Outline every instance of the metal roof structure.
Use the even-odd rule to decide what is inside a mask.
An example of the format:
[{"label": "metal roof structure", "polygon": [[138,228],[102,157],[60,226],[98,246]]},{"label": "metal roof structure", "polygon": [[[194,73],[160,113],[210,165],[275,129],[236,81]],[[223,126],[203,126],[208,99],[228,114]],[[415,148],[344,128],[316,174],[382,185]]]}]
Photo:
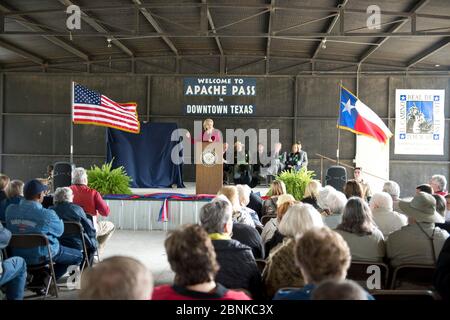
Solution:
[{"label": "metal roof structure", "polygon": [[[75,73],[96,72],[174,74],[192,73],[229,74],[293,75],[318,72],[331,73],[379,72],[450,73],[450,0],[265,0],[176,0],[170,1],[124,0],[4,0],[0,2],[0,67],[2,72],[71,72]],[[81,8],[81,29],[69,30],[65,24],[70,15],[65,11],[71,4]],[[381,11],[379,27],[374,29],[369,5],[377,5]],[[188,64],[189,72],[185,71]]]}]

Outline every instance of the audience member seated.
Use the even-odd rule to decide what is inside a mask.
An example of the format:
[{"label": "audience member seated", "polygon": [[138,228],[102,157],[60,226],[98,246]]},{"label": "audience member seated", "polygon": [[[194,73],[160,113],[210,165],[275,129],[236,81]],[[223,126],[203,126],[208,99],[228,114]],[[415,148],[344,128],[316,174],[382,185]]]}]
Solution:
[{"label": "audience member seated", "polygon": [[239,223],[233,223],[232,233],[231,238],[251,248],[253,254],[255,259],[264,259],[265,257],[264,250],[264,246],[262,242],[261,236],[255,228],[245,224]]},{"label": "audience member seated", "polygon": [[445,219],[446,221],[450,221],[450,194],[448,194],[445,196],[446,202],[446,210]]},{"label": "audience member seated", "polygon": [[246,209],[242,209],[239,200],[239,194],[238,190],[236,186],[224,186],[219,190],[218,195],[222,195],[226,197],[231,204],[233,212],[232,217],[233,222],[241,223],[246,224],[252,227],[256,227],[254,221],[250,213]]},{"label": "audience member seated", "polygon": [[416,187],[416,194],[419,194],[420,192],[424,192],[428,194],[433,194],[433,192],[432,187],[428,184],[421,184]]},{"label": "audience member seated", "polygon": [[[445,220],[447,211],[446,208],[446,199],[442,196],[437,194],[433,194],[434,199],[435,197],[436,203],[436,210]],[[435,223],[435,227],[436,226],[450,233],[450,222],[446,220],[442,223]]]},{"label": "audience member seated", "polygon": [[369,202],[372,196],[372,193],[371,188],[368,182],[363,179],[362,168],[360,167],[355,167],[354,170],[354,179],[361,185],[362,189],[362,193],[364,196],[364,198],[362,198],[368,202]]},{"label": "audience member seated", "polygon": [[[43,208],[41,204],[47,187],[37,180],[31,180],[24,185],[24,193],[25,199],[18,204],[13,204],[8,207],[6,211],[6,218],[7,228],[14,234],[41,234],[47,237],[50,245],[52,257],[55,264],[54,268],[57,280],[64,275],[68,267],[72,265],[80,265],[82,258],[82,254],[80,250],[67,247],[60,245],[58,238],[63,234],[64,228],[63,222],[56,214],[53,210]],[[16,248],[11,251],[14,255],[23,257],[28,265],[37,265],[48,261],[48,255],[47,248],[43,247],[27,249]]]},{"label": "audience member seated", "polygon": [[292,146],[291,153],[288,154],[285,163],[285,170],[289,170],[293,169],[295,170],[299,170],[304,167],[307,167],[308,163],[308,159],[307,154],[305,151],[301,150],[302,147],[301,142],[297,142],[299,143],[294,143]]},{"label": "audience member seated", "polygon": [[[314,289],[321,283],[327,280],[341,281],[345,279],[351,262],[350,250],[346,242],[338,233],[333,231],[326,226],[321,228],[313,228],[307,231],[296,240],[294,248],[294,253],[295,265],[293,269],[300,269],[300,273],[306,284],[303,288],[291,290],[279,290],[275,295],[274,300],[311,300]],[[369,300],[373,300],[372,296],[367,294]]]},{"label": "audience member seated", "polygon": [[[218,270],[223,268],[220,264],[220,259],[216,260],[216,253],[212,242],[206,231],[198,225],[183,225],[177,230],[170,232],[168,237],[165,241],[165,247],[169,263],[175,274],[174,285],[164,285],[156,287],[153,292],[152,299],[155,300],[251,300],[244,292],[229,290],[225,288],[218,278],[217,274]],[[207,214],[212,213],[212,219],[220,217],[211,212],[216,209],[228,211],[229,225],[231,229],[231,209],[225,201],[220,200],[214,203],[206,205],[210,207],[205,210],[202,209],[202,213]],[[239,281],[239,276],[235,280]],[[249,250],[248,254],[252,255]]]},{"label": "audience member seated", "polygon": [[[66,222],[77,222],[81,224],[83,228],[84,237],[88,252],[89,261],[92,263],[94,254],[97,248],[96,232],[92,222],[86,215],[86,214],[81,207],[73,203],[73,191],[68,187],[61,188],[57,188],[54,195],[54,199],[55,205],[49,208],[55,211],[59,218]],[[73,235],[62,236],[59,240],[61,244],[67,247],[77,249],[81,251],[84,249],[79,234],[71,234]]]},{"label": "audience member seated", "polygon": [[115,229],[115,227],[113,223],[109,221],[98,221],[96,216],[100,215],[106,217],[110,214],[110,210],[107,204],[103,199],[99,192],[88,187],[88,177],[85,169],[80,167],[72,170],[72,184],[71,188],[73,192],[73,203],[83,208],[84,212],[92,217],[93,223],[96,230],[98,244],[98,248],[101,254],[107,241],[112,235]]},{"label": "audience member seated", "polygon": [[391,197],[393,202],[393,211],[400,213],[403,213],[400,209],[398,204],[400,200],[400,187],[397,182],[391,180],[384,183],[382,190],[382,192],[384,192],[388,193]]},{"label": "audience member seated", "polygon": [[49,179],[37,178],[38,181],[47,187],[47,189],[44,193],[44,197],[42,202],[42,206],[47,209],[54,205],[53,199],[53,195],[49,192],[51,192],[50,187]]},{"label": "audience member seated", "polygon": [[10,182],[10,178],[7,176],[3,174],[0,174],[0,202],[6,199],[7,197],[6,190]]},{"label": "audience member seated", "polygon": [[240,206],[240,211],[244,211],[248,212],[252,219],[256,227],[257,226],[258,226],[262,228],[263,226],[256,212],[248,207],[250,200],[251,188],[247,185],[237,185],[236,187],[238,191],[239,202]]},{"label": "audience member seated", "polygon": [[371,199],[370,204],[370,208],[372,212],[372,216],[375,223],[383,234],[385,238],[391,233],[400,229],[407,224],[407,217],[404,215],[393,211],[393,202],[391,196],[385,192],[375,193]]},{"label": "audience member seated", "polygon": [[217,261],[220,267],[216,276],[215,280],[227,288],[235,289],[240,288],[248,290],[254,298],[261,297],[262,289],[261,275],[252,252],[251,248],[235,240],[231,239],[231,235],[233,227],[232,214],[232,208],[228,201],[220,199],[215,199],[203,206],[200,212],[200,219],[202,227],[205,229],[212,241],[217,257]]},{"label": "audience member seated", "polygon": [[79,294],[79,298],[83,300],[149,300],[152,295],[153,289],[153,278],[149,269],[139,261],[131,257],[117,256],[113,256],[102,261],[92,267],[85,270],[82,275],[81,280],[81,286]]},{"label": "audience member seated", "polygon": [[252,154],[252,159],[255,163],[252,165],[253,169],[253,173],[259,181],[260,178],[265,179],[270,175],[273,173],[268,171],[271,166],[271,157],[267,155],[264,144],[260,143],[258,143],[257,148],[257,152]]},{"label": "audience member seated", "polygon": [[349,180],[345,183],[343,192],[347,198],[348,199],[352,197],[360,197],[361,199],[365,199],[365,197],[363,189],[360,183],[353,179]]},{"label": "audience member seated", "polygon": [[312,300],[368,300],[368,296],[366,291],[357,283],[351,280],[326,280],[313,290],[312,295]]},{"label": "audience member seated", "polygon": [[318,196],[322,186],[319,180],[313,180],[308,183],[308,184],[305,189],[304,196],[302,200],[300,200],[304,203],[312,204],[314,208],[320,212],[322,211],[322,210],[318,204],[317,201]]},{"label": "audience member seated", "polygon": [[250,201],[248,205],[247,204],[248,207],[256,212],[259,218],[259,220],[262,216],[262,209],[263,201],[259,193],[256,193],[252,191],[250,194]]},{"label": "audience member seated", "polygon": [[384,238],[382,233],[373,222],[371,212],[369,207],[365,201],[359,197],[351,197],[348,201],[345,207],[342,219],[342,223],[337,226],[336,230],[343,238],[347,243],[350,249],[353,260],[373,262],[381,262],[385,255],[385,245]]},{"label": "audience member seated", "polygon": [[275,233],[278,229],[279,224],[289,207],[295,203],[295,200],[293,196],[289,194],[284,194],[279,196],[278,195],[277,206],[277,215],[275,218],[271,218],[265,225],[261,234],[262,242],[264,244],[271,240]]},{"label": "audience member seated", "polygon": [[262,212],[262,216],[269,215],[276,215],[277,207],[277,200],[280,195],[286,194],[286,187],[283,181],[279,180],[274,180],[271,184],[271,186],[267,195],[271,198],[264,200],[263,205]]},{"label": "audience member seated", "polygon": [[304,279],[300,276],[294,260],[293,252],[295,244],[295,237],[314,227],[320,227],[324,225],[319,212],[311,205],[299,203],[290,207],[281,221],[279,227],[280,232],[286,237],[281,244],[273,249],[267,260],[267,264],[263,272],[263,278],[266,288],[266,293],[268,297],[273,297],[277,290],[283,287],[298,287],[304,285]]},{"label": "audience member seated", "polygon": [[445,196],[449,193],[446,191],[447,183],[446,176],[437,174],[432,176],[430,182],[430,186],[432,187],[434,195],[435,194],[437,194],[443,196]]},{"label": "audience member seated", "polygon": [[341,223],[342,219],[342,214],[345,206],[347,202],[347,199],[343,192],[338,191],[331,186],[327,185],[319,192],[318,199],[318,204],[322,209],[322,218],[324,222],[329,228],[334,229]]},{"label": "audience member seated", "polygon": [[11,232],[3,227],[3,226],[0,222],[0,287],[6,286],[6,298],[9,300],[22,300],[24,296],[24,291],[26,283],[27,274],[27,270],[25,260],[20,257],[13,257],[4,260],[3,254],[2,250],[6,248],[10,240],[11,236]]},{"label": "audience member seated", "polygon": [[442,216],[436,212],[436,201],[432,195],[424,192],[418,192],[411,201],[400,201],[399,205],[402,210],[408,217],[408,225],[390,234],[387,240],[387,256],[390,260],[390,264],[394,267],[404,264],[413,264],[434,265],[445,242],[449,235],[446,231],[435,226],[435,223],[442,223],[444,220]]},{"label": "audience member seated", "polygon": [[18,180],[12,180],[7,188],[7,198],[0,202],[0,219],[1,221],[5,221],[5,213],[8,206],[12,204],[19,204],[20,202],[23,198],[23,190],[24,184],[22,181]]},{"label": "audience member seated", "polygon": [[447,301],[450,301],[450,238],[447,238],[441,251],[439,255],[434,276],[433,282],[434,286],[442,298]]}]

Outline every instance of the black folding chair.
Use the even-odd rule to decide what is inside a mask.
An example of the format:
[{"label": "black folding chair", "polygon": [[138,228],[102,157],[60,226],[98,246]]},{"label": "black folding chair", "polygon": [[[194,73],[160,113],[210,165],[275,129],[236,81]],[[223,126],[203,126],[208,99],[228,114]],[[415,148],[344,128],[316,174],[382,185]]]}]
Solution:
[{"label": "black folding chair", "polygon": [[395,301],[428,301],[441,300],[441,298],[436,292],[429,290],[375,290],[370,293],[376,300]]},{"label": "black folding chair", "polygon": [[381,277],[380,281],[381,287],[378,289],[384,289],[388,288],[389,268],[387,264],[379,262],[352,261],[350,266],[347,272],[347,279],[355,281],[363,287],[367,289],[367,281],[370,276],[375,272],[367,268],[374,266],[380,269],[380,277]]},{"label": "black folding chair", "polygon": [[[41,234],[16,234],[12,236],[7,249],[30,249],[40,247],[46,247],[47,249],[49,261],[36,265],[27,265],[27,271],[32,272],[42,271],[47,269],[47,266],[50,270],[51,276],[46,285],[45,283],[45,294],[43,298],[44,299],[48,296],[50,287],[53,282],[54,293],[57,299],[58,295],[58,289],[56,279],[56,275],[54,269],[54,264],[49,242],[46,236]],[[40,287],[29,287],[28,285],[27,289],[40,289]]]},{"label": "black folding chair", "polygon": [[84,259],[83,265],[81,267],[81,272],[83,271],[86,264],[89,268],[91,265],[86,244],[84,237],[84,231],[83,227],[80,222],[72,221],[66,221],[68,222],[64,222],[64,232],[62,236],[61,237],[74,235],[78,235],[79,236],[82,243]]},{"label": "black folding chair", "polygon": [[409,264],[404,264],[406,265],[401,265],[395,268],[393,275],[390,289],[396,289],[401,287],[403,289],[433,289],[433,277],[435,270],[435,266],[431,265]]}]

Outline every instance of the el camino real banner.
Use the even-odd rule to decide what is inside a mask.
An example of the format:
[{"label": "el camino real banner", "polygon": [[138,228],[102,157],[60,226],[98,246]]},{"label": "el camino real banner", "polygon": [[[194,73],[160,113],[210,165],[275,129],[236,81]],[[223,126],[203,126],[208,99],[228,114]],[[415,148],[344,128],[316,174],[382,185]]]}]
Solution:
[{"label": "el camino real banner", "polygon": [[[255,105],[251,103],[256,95],[256,78],[222,77],[218,78],[212,77],[190,77],[184,79],[184,96],[193,102],[184,105],[184,114],[189,115],[225,115],[229,116],[250,115],[254,115],[256,110]],[[211,103],[212,99],[196,98],[198,97],[217,97],[217,102]],[[241,97],[247,102],[241,101],[240,103],[236,101],[236,97]],[[200,103],[206,100],[210,100],[205,103]]]},{"label": "el camino real banner", "polygon": [[395,139],[395,154],[437,155],[444,155],[445,118],[444,112],[445,102],[445,90],[424,90],[396,89],[396,116]]}]

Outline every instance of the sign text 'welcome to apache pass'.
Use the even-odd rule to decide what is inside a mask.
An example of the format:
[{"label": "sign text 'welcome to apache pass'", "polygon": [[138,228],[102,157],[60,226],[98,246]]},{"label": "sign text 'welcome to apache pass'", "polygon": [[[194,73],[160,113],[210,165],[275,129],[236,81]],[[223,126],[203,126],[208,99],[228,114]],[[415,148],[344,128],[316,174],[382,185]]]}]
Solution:
[{"label": "sign text 'welcome to apache pass'", "polygon": [[199,97],[214,96],[218,97],[217,103],[202,103],[201,99],[197,99],[199,103],[190,103],[184,105],[184,113],[187,115],[251,115],[255,114],[255,106],[252,104],[240,104],[235,102],[229,103],[225,102],[223,97],[245,97],[250,98],[256,96],[256,78],[238,78],[234,77],[226,78],[197,78],[191,77],[184,79],[184,96],[189,97]]}]

